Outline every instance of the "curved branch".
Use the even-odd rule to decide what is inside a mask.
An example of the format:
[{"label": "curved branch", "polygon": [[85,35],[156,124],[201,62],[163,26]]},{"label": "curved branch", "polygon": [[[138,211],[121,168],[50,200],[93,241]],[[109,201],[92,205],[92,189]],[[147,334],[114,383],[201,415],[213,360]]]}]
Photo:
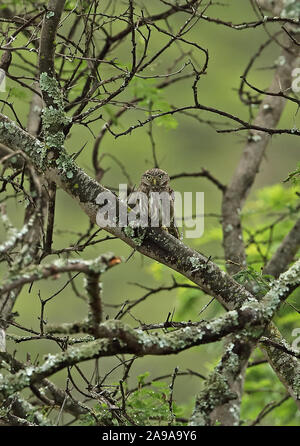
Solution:
[{"label": "curved branch", "polygon": [[[43,365],[35,367],[31,366],[13,375],[1,377],[0,386],[2,398],[6,398],[14,393],[34,384],[64,368],[86,360],[109,356],[122,353],[131,353],[139,356],[148,355],[162,355],[178,353],[190,347],[218,340],[230,333],[238,331],[244,328],[254,327],[258,328],[255,338],[261,336],[264,330],[280,304],[289,294],[291,290],[300,284],[300,259],[287,272],[283,273],[260,303],[249,302],[237,310],[232,310],[221,317],[209,322],[203,321],[196,326],[185,327],[165,334],[149,334],[142,330],[136,330],[121,321],[115,320],[106,321],[98,326],[97,335],[101,338],[83,345],[71,348],[64,352],[54,355],[49,355]],[[229,367],[232,371],[232,360],[221,363],[223,368]],[[241,342],[247,358],[248,346],[248,341]],[[222,403],[228,397],[227,393],[222,394],[218,393]],[[9,356],[5,353],[0,353],[0,357],[5,362]],[[218,401],[215,397],[215,403],[209,406],[209,412],[214,408]],[[219,368],[211,376],[220,375]],[[223,387],[226,391],[225,382],[226,378],[222,378]],[[207,417],[207,405],[205,405],[205,417]],[[237,351],[231,351],[236,357]],[[204,406],[200,404],[201,411]],[[216,393],[220,390],[215,388]]]},{"label": "curved branch", "polygon": [[[199,253],[159,228],[148,229],[142,240],[130,237],[118,226],[113,227],[106,227],[105,230],[118,237],[141,253],[160,262],[181,273],[195,283],[208,294],[217,298],[226,308],[231,309],[253,298],[252,294],[212,262]],[[43,144],[25,131],[19,128],[15,123],[5,116],[0,114],[0,142],[13,150],[22,150],[29,156],[36,168],[43,171],[47,178],[55,182],[77,202],[92,221],[96,222],[97,213],[100,207],[96,203],[96,199],[99,193],[110,192],[90,177],[76,165],[73,159],[62,150],[57,160],[47,159],[47,150]],[[117,204],[121,206],[120,202],[116,199]]]}]

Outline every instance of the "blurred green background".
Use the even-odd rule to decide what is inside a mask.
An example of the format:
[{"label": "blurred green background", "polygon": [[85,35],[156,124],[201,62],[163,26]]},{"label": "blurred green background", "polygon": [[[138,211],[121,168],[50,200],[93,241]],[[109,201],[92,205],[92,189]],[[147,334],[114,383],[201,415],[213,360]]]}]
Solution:
[{"label": "blurred green background", "polygon": [[[268,37],[263,27],[239,31],[200,20],[187,37],[191,41],[195,41],[210,52],[207,74],[201,77],[198,88],[200,103],[226,111],[247,120],[249,116],[247,108],[241,104],[238,94],[240,78],[250,58]],[[224,184],[229,182],[242,152],[248,133],[218,134],[215,129],[192,118],[176,114],[177,127],[171,130],[154,121],[153,132],[160,167],[172,175],[184,172],[198,172],[204,166]],[[173,272],[136,253],[130,259],[103,275],[103,297],[106,304],[118,304],[141,297],[146,292],[130,283],[135,282],[151,287],[162,285],[171,285]],[[199,292],[187,293],[180,290],[155,294],[133,309],[132,316],[128,316],[123,320],[135,326],[139,325],[135,319],[148,323],[164,322],[169,312],[175,311],[174,319],[179,320],[182,315],[193,320],[213,318],[222,312],[220,305],[214,302],[202,315],[198,314],[210,298]],[[136,386],[136,377],[146,371],[150,371],[150,378],[171,373],[176,365],[182,371],[189,368],[206,375],[219,358],[222,350],[220,343],[190,349],[175,356],[161,357],[147,357],[136,360],[130,372],[130,384]],[[117,139],[107,132],[100,149],[100,153],[110,153],[119,159],[125,166],[134,184],[138,184],[143,171],[154,166],[150,140],[144,127]],[[273,136],[250,196],[253,200],[259,188],[282,182],[295,167],[299,159],[299,143],[297,137],[285,136]],[[56,209],[54,248],[58,249],[74,244],[82,233],[89,227],[89,221],[77,205],[63,191],[58,191]],[[37,291],[45,299],[63,286],[68,277],[62,276],[55,280],[36,282],[29,293],[29,286],[24,287],[14,310],[20,314],[15,321],[25,326],[39,330],[40,304]],[[87,304],[75,296],[70,285],[46,306],[45,316],[49,323],[70,322],[81,319],[87,315]],[[204,178],[186,178],[173,181],[173,188],[178,191],[203,191],[205,198],[205,213],[220,214],[221,195],[219,190]],[[94,176],[91,160],[94,137],[84,126],[74,126],[66,142],[66,147],[69,153],[77,152],[85,143],[85,147],[77,162],[89,175]],[[281,50],[272,43],[257,61],[247,79],[261,89],[267,89]],[[256,19],[248,0],[225,1],[223,6],[217,4],[210,8],[207,15],[238,23]],[[208,256],[217,257],[222,256],[221,242],[204,239],[207,233],[221,227],[218,218],[206,217],[204,237],[199,240],[189,239],[183,240]],[[23,360],[29,353],[33,361],[37,356],[40,360],[45,353],[60,351],[50,340],[17,344],[9,342],[10,351],[17,349],[19,358]],[[170,104],[180,106],[192,103],[192,79],[187,79],[166,89],[161,93],[164,100]],[[179,377],[176,382],[174,397],[177,402],[192,407],[193,397],[201,388],[201,379],[194,377]],[[9,97],[25,127],[31,96],[28,90],[22,90],[15,82],[8,80]],[[90,247],[81,255],[85,258],[93,258],[104,252],[111,251],[128,259],[132,249],[120,241],[113,240]],[[105,156],[102,167],[109,169],[104,176],[103,182],[106,186],[118,187],[119,183],[126,183],[126,178],[114,160]],[[300,127],[296,104],[288,104],[279,124],[281,128]],[[132,110],[127,112],[113,129],[119,132],[147,117],[144,112]],[[24,204],[21,200],[9,200],[8,212],[15,225],[20,228],[23,220]],[[172,46],[155,64],[155,74],[162,74],[178,55],[176,46]],[[130,43],[127,39],[113,54],[125,66],[130,59]],[[96,136],[111,113],[117,110],[116,106],[103,109],[103,119],[90,125]],[[115,358],[99,359],[99,372],[101,377],[120,361]],[[153,33],[150,53],[154,52],[168,39]],[[22,75],[22,61],[16,55],[12,61],[19,64],[10,71],[15,75]],[[225,120],[212,114],[197,112],[199,118],[215,120],[225,124]],[[147,7],[150,13],[156,13],[167,8],[154,1]],[[177,27],[185,20],[183,15],[170,18],[170,24]],[[118,312],[118,308],[105,306],[105,315],[111,318]],[[123,370],[120,366],[110,377],[110,382],[117,382]],[[65,380],[65,371],[54,376],[54,380],[62,385]],[[93,363],[87,363],[80,366],[90,376],[93,369]],[[100,65],[101,76],[105,77],[111,70],[105,65]],[[134,90],[130,87],[119,100],[131,98]],[[83,291],[81,276],[74,281],[79,290]],[[26,52],[26,56],[36,64],[36,54]],[[279,26],[270,24],[266,27],[270,32],[278,30]],[[85,384],[74,371],[79,386],[84,388]],[[4,106],[2,112],[13,118],[11,111]],[[267,389],[272,389],[272,376],[266,384]],[[16,334],[24,333],[13,327],[9,331]],[[71,21],[65,20],[64,29],[68,29]],[[299,425],[299,417],[294,417],[292,423]],[[50,256],[45,260],[48,264],[56,256]],[[0,93],[0,99],[6,99],[8,94]],[[203,56],[199,53],[198,60],[203,62]],[[185,302],[191,307],[190,311],[185,308]],[[116,29],[123,29],[123,25],[116,25]],[[5,271],[1,265],[1,274],[5,276]],[[1,242],[6,236],[1,232]],[[262,407],[257,407],[254,417]],[[185,50],[190,49],[185,45],[181,45]],[[104,230],[99,235],[106,236]],[[178,281],[184,280],[176,275]],[[230,127],[236,126],[232,121]]]}]

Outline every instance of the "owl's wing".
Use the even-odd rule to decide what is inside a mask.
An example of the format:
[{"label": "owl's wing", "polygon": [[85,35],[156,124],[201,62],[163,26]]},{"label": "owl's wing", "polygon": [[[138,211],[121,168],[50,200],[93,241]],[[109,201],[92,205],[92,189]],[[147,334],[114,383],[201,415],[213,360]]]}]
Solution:
[{"label": "owl's wing", "polygon": [[175,209],[174,211],[175,195],[173,189],[169,188],[170,200],[171,201],[170,206],[170,218],[170,227],[168,228],[168,232],[175,237],[175,238],[180,239],[180,234],[175,222]]},{"label": "owl's wing", "polygon": [[175,200],[175,194],[172,188],[169,188],[169,193],[172,201],[174,202]]}]

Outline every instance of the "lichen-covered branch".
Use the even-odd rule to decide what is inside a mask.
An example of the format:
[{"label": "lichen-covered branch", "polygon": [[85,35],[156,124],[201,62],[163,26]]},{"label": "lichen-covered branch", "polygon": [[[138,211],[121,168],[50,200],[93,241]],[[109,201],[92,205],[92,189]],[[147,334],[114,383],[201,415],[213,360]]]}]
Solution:
[{"label": "lichen-covered branch", "polygon": [[[254,338],[251,343],[249,338],[253,337],[252,333],[247,332],[234,337],[233,341],[228,344],[225,349],[221,361],[207,379],[205,387],[196,399],[194,410],[189,425],[194,426],[208,426],[218,424],[236,426],[239,424],[240,402],[240,381],[243,381],[243,376],[251,351],[255,342]],[[263,330],[257,331],[257,339],[262,332]],[[227,412],[230,407],[230,413]]]},{"label": "lichen-covered branch", "polygon": [[[238,425],[241,399],[241,389],[248,360],[259,339],[266,329],[266,325],[262,324],[261,326],[257,325],[254,330],[243,331],[231,337],[231,341],[227,344],[221,361],[208,378],[207,385],[197,398],[193,414],[190,421],[190,425],[214,425],[217,421],[224,425]],[[300,260],[298,260],[287,272],[283,273],[270,290],[263,298],[260,303],[246,304],[253,311],[257,308],[261,308],[265,319],[270,321],[280,305],[293,289],[300,285]],[[288,382],[287,388],[297,403],[299,403],[300,396],[299,377],[299,362],[293,364],[293,370],[287,370],[287,362],[281,363],[279,361],[280,355],[277,349],[271,362],[279,362],[273,366],[277,368],[280,364],[281,379]],[[273,347],[268,347],[266,351],[270,351]],[[246,307],[242,305],[241,310]]]},{"label": "lichen-covered branch", "polygon": [[[240,372],[240,356],[248,358],[249,342],[249,337],[260,337],[281,302],[288,296],[290,291],[300,284],[300,259],[287,272],[282,274],[261,302],[244,304],[240,309],[228,312],[223,316],[209,322],[200,322],[198,326],[187,327],[164,334],[150,334],[140,330],[136,330],[118,320],[110,320],[99,325],[97,334],[99,339],[77,347],[71,347],[67,351],[54,355],[49,355],[43,365],[35,367],[31,366],[19,371],[14,375],[2,376],[0,383],[0,395],[5,399],[11,395],[33,384],[37,383],[64,368],[90,359],[124,353],[130,353],[140,356],[149,354],[156,355],[174,354],[196,345],[218,340],[230,333],[255,327],[255,331],[241,332],[239,348],[234,345],[227,349],[220,364],[212,374],[207,388],[198,399],[193,418],[193,425],[201,419],[206,425],[210,414],[218,404],[223,403],[234,396],[228,385],[228,373],[236,378]],[[0,359],[5,362],[10,359],[7,353],[0,353]],[[204,401],[209,397],[210,401],[207,405]],[[244,335],[246,340],[242,340]]]},{"label": "lichen-covered branch", "polygon": [[[261,350],[266,354],[268,360],[274,371],[295,401],[300,409],[299,394],[299,388],[295,388],[300,378],[300,371],[299,358],[293,357],[288,353],[273,346],[260,343]],[[276,277],[282,272],[286,270],[300,246],[300,233],[299,220],[298,220],[282,242],[263,270],[264,274],[270,274]],[[288,344],[281,334],[277,327],[272,322],[265,333],[265,334],[270,340],[285,346],[289,349],[290,348]]]},{"label": "lichen-covered branch", "polygon": [[89,306],[90,310],[88,316],[88,320],[89,332],[96,338],[100,338],[99,331],[99,324],[102,322],[103,314],[101,295],[101,291],[102,285],[99,281],[100,279],[100,273],[90,271],[86,276],[85,287],[88,295],[89,301]]},{"label": "lichen-covered branch", "polygon": [[[66,392],[62,390],[51,381],[46,378],[36,384],[32,384],[31,389],[35,396],[41,401],[47,404],[47,406],[60,406],[64,405],[64,409],[69,413],[77,417],[88,412],[86,409],[73,398],[70,398]],[[14,357],[7,353],[5,353],[5,366],[9,368],[10,372],[14,374],[26,368],[25,364],[21,362]],[[48,425],[52,423],[45,416],[41,416],[38,411],[35,418],[35,423],[38,424]],[[15,414],[21,416],[20,412]],[[23,408],[26,403],[24,400]],[[19,398],[17,393],[16,397]],[[15,395],[11,396],[15,397]]]},{"label": "lichen-covered branch", "polygon": [[[260,343],[260,347],[265,354],[270,364],[278,377],[296,403],[299,410],[300,410],[300,360],[296,357],[275,346],[271,344]],[[289,350],[289,345],[285,342],[280,333],[273,324],[268,329],[265,334],[271,340],[283,345]]]},{"label": "lichen-covered branch", "polygon": [[[251,130],[241,158],[235,170],[230,183],[223,192],[222,213],[223,239],[224,252],[227,263],[227,271],[231,274],[236,273],[247,265],[245,245],[243,238],[243,229],[241,219],[241,212],[247,196],[254,182],[269,141],[271,135],[255,130]],[[282,57],[285,63],[277,67],[268,91],[272,96],[266,95],[260,104],[259,109],[253,124],[258,126],[276,128],[285,106],[285,99],[279,95],[273,95],[280,90],[284,91],[291,87],[292,79],[292,72],[297,63],[298,58],[300,54],[299,50],[292,40],[285,39],[282,51]],[[236,407],[235,403],[230,402],[224,406],[221,404],[219,410],[216,411],[216,417],[224,424],[231,424],[236,423]],[[259,5],[272,11],[274,16],[279,15],[284,3],[280,2],[265,2]],[[239,375],[240,381],[239,385],[233,380],[231,384],[235,389],[239,398],[242,394],[243,382],[243,373]],[[256,345],[253,341],[249,350],[249,358]],[[230,342],[234,344],[240,342],[234,337]],[[241,364],[240,369],[246,370],[245,364]],[[278,274],[285,270],[278,268]],[[279,257],[273,259],[277,261]]]},{"label": "lichen-covered branch", "polygon": [[55,71],[54,61],[56,44],[55,43],[57,31],[64,8],[65,0],[49,0],[47,11],[44,16],[43,24],[41,33],[39,53],[40,86],[45,104],[45,107],[42,112],[42,124],[45,141],[45,145],[48,151],[47,154],[48,159],[56,159],[63,148],[65,138],[64,131],[64,127],[71,121],[65,116],[63,95],[59,84],[56,78]]},{"label": "lichen-covered branch", "polygon": [[0,287],[0,291],[1,295],[11,292],[13,289],[18,288],[28,283],[29,283],[48,278],[59,273],[72,272],[81,272],[87,274],[93,274],[97,275],[111,267],[121,262],[120,258],[111,254],[103,255],[90,261],[80,260],[58,260],[48,265],[44,264],[34,266],[36,267],[19,271],[14,275],[10,275],[9,279]]},{"label": "lichen-covered branch", "polygon": [[[130,233],[126,234],[119,226],[105,228],[105,229],[142,253],[164,264],[186,276],[207,293],[217,298],[226,308],[231,309],[254,297],[232,278],[221,270],[217,265],[207,259],[196,251],[190,248],[164,231],[157,228],[149,229],[142,241]],[[18,127],[15,123],[5,116],[0,114],[0,142],[6,145],[13,150],[23,150],[38,170],[43,172],[48,178],[54,181],[74,199],[78,202],[81,207],[94,223],[99,207],[96,203],[96,198],[100,192],[110,192],[87,175],[83,170],[79,168],[71,157],[63,150],[55,161],[47,159],[45,145]]]},{"label": "lichen-covered branch", "polygon": [[[299,408],[299,357],[278,332],[272,321],[281,305],[299,284],[299,262],[295,260],[300,241],[298,220],[267,264],[269,254],[274,247],[273,224],[254,232],[248,242],[255,244],[266,266],[261,275],[247,265],[241,215],[243,206],[265,155],[267,144],[273,135],[300,135],[294,117],[291,128],[277,128],[286,100],[293,107],[300,102],[291,93],[298,78],[293,79],[299,65],[299,1],[250,0],[254,19],[233,21],[215,17],[224,5],[195,0],[174,2],[161,1],[161,10],[150,12],[140,2],[109,2],[105,8],[100,1],[70,3],[63,0],[47,0],[44,9],[33,3],[30,11],[18,4],[0,11],[2,41],[0,66],[9,83],[33,93],[27,123],[18,107],[4,99],[0,123],[0,146],[2,191],[13,190],[13,196],[1,197],[1,203],[16,196],[26,203],[23,226],[14,228],[1,204],[2,218],[7,236],[0,244],[0,261],[8,264],[8,271],[0,285],[0,366],[4,371],[0,378],[0,423],[25,426],[51,424],[55,411],[59,411],[57,423],[64,423],[60,416],[66,411],[74,416],[73,424],[84,413],[96,424],[135,424],[135,418],[130,418],[129,402],[135,395],[125,387],[132,364],[140,356],[176,354],[195,346],[224,340],[224,351],[218,364],[204,384],[204,388],[197,399],[190,425],[238,425],[245,373],[250,356],[256,347],[263,349],[269,363]],[[151,130],[153,122],[175,122],[175,117],[183,115],[213,128],[219,133],[241,132],[248,136],[243,153],[228,186],[204,169],[199,173],[180,173],[170,178],[206,176],[217,186],[223,198],[221,219],[223,227],[226,273],[213,261],[160,228],[132,227],[121,221],[122,210],[127,213],[127,205],[116,197],[115,189],[109,190],[102,183],[106,170],[102,161],[104,156],[113,157],[128,181],[131,193],[134,188],[126,166],[113,155],[98,152],[104,134],[120,138],[139,129],[149,133],[154,165],[159,166],[158,147]],[[157,292],[174,290],[177,285],[151,288],[139,299],[105,303],[108,307],[117,309],[116,319],[103,321],[102,272],[122,261],[111,253],[89,261],[74,256],[103,240],[120,239],[136,252],[160,262],[193,282],[179,285],[197,289],[212,297],[202,311],[216,298],[225,309],[224,315],[208,321],[174,321],[171,311],[164,322],[149,323],[138,319],[133,308]],[[190,37],[197,24],[237,34],[264,30],[269,38],[251,58],[244,72],[238,93],[243,105],[248,106],[249,118],[235,115],[228,110],[201,104],[202,76],[208,74],[210,50],[203,47],[202,37]],[[30,291],[34,282],[56,278],[59,273],[69,276],[62,287],[45,300],[38,290],[40,305],[39,329],[25,327],[15,321],[14,305],[21,291]],[[69,247],[51,248],[56,239],[56,190],[57,186],[78,203],[89,222],[85,233],[63,229],[67,237],[78,237]],[[47,324],[45,305],[68,288],[88,306],[80,321]],[[92,159],[96,175],[96,181],[79,168],[75,161],[86,145],[80,149],[70,138],[72,156],[66,151],[66,137],[76,138],[72,131],[83,127],[92,134],[102,127],[95,144]],[[8,340],[17,344],[56,343],[62,353],[50,355],[40,362],[19,362],[5,351],[5,332],[8,326]],[[269,44],[280,48],[281,56],[275,63],[276,71],[268,90],[248,79],[255,63]],[[176,93],[171,105],[162,97],[167,86],[190,79],[191,102],[176,105]],[[104,193],[116,201],[116,213],[109,226],[99,224],[99,194]],[[68,374],[65,390],[59,389],[47,378],[64,369]],[[172,402],[176,371],[170,384],[169,407],[169,423],[178,422]],[[99,366],[105,356],[119,363],[103,377]],[[79,367],[82,361],[94,362],[94,371],[88,379]],[[105,388],[115,370],[122,377],[119,385]],[[129,48],[125,65],[118,60],[120,46]],[[91,409],[77,399],[79,394],[98,403]],[[196,112],[220,116],[220,122],[199,118]],[[123,127],[125,110],[128,117],[138,115],[137,120]],[[135,328],[123,322],[129,314],[139,325]],[[30,407],[23,398],[30,391],[35,400]],[[98,239],[97,235],[102,228],[114,236]],[[78,288],[77,275],[84,276],[83,288]],[[270,236],[266,244],[256,234],[264,236],[270,230]],[[75,369],[83,379],[83,388],[77,381]],[[162,59],[167,55],[173,55],[165,66]],[[50,417],[40,416],[48,406]],[[58,255],[60,260],[47,260],[50,255]],[[276,280],[272,281],[263,274],[272,274]],[[14,327],[26,334],[14,333]],[[231,129],[224,120],[235,124]],[[89,335],[71,336],[81,332]],[[108,409],[102,410],[104,402]]]}]

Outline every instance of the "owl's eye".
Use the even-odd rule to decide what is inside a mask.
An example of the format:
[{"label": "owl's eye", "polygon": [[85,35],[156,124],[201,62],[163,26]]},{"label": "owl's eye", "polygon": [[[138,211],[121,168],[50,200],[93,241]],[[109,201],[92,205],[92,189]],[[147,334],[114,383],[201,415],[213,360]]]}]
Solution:
[{"label": "owl's eye", "polygon": [[146,175],[147,180],[151,180],[151,175]]},{"label": "owl's eye", "polygon": [[161,175],[160,173],[159,178],[162,179],[163,177],[162,173]]}]

